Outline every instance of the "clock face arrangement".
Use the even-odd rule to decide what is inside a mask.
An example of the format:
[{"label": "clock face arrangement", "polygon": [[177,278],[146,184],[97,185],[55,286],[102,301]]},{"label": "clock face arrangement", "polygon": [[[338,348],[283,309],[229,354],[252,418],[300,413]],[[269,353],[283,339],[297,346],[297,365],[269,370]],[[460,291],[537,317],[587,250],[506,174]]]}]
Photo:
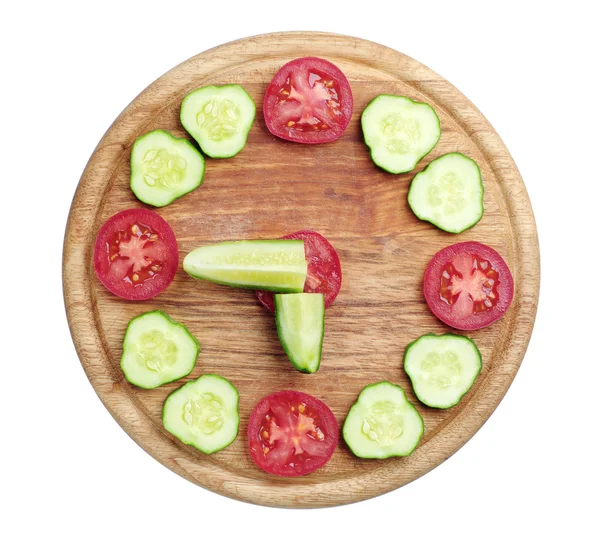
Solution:
[{"label": "clock face arrangement", "polygon": [[318,507],[350,503],[391,491],[428,472],[459,449],[487,419],[507,391],[524,356],[534,322],[539,288],[539,252],[535,224],[525,187],[505,145],[479,111],[449,83],[417,61],[376,43],[334,34],[293,32],[252,37],[213,48],[172,69],[139,95],[115,121],[90,158],[73,201],[65,239],[63,281],[69,323],[80,360],[97,394],[125,431],[157,460],[192,482],[226,496],[263,505],[294,507]]}]

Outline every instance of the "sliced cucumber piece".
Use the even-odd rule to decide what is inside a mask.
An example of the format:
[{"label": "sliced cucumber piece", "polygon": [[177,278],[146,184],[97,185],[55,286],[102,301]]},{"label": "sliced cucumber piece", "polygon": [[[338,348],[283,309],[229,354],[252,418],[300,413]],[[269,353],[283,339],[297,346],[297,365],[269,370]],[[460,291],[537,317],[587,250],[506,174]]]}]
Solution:
[{"label": "sliced cucumber piece", "polygon": [[463,396],[469,391],[480,372],[482,365],[481,355],[475,343],[468,337],[452,334],[439,335],[427,334],[409,344],[406,350],[404,360],[404,369],[411,380],[417,398],[424,404],[430,407],[444,409],[452,407],[458,404]]},{"label": "sliced cucumber piece", "polygon": [[279,338],[286,353],[294,367],[301,372],[310,373],[316,372],[320,365],[324,332],[324,324],[325,310],[323,294],[313,293],[301,293],[297,294],[275,294],[276,322]]},{"label": "sliced cucumber piece", "polygon": [[132,319],[129,323],[124,337],[123,348],[120,364],[125,377],[130,383],[145,389],[151,389],[176,380],[188,375],[194,368],[200,349],[200,345],[196,338],[189,332],[183,324],[174,321],[162,311],[154,310],[140,315]]},{"label": "sliced cucumber piece", "polygon": [[233,384],[221,376],[212,374],[205,374],[194,381],[190,381],[174,391],[167,398],[164,403],[162,418],[165,429],[186,444],[194,447],[205,454],[211,454],[223,449],[233,442],[238,433],[239,423],[239,396],[237,390]]},{"label": "sliced cucumber piece", "polygon": [[370,149],[371,158],[376,165],[391,173],[397,174],[411,171],[424,156],[431,151],[440,138],[441,132],[439,119],[433,108],[428,104],[414,101],[404,96],[390,95],[379,95],[370,102],[364,110],[361,117],[361,123],[365,142]]},{"label": "sliced cucumber piece", "polygon": [[189,93],[183,100],[180,112],[180,119],[183,126],[198,143],[203,152],[213,158],[229,158],[235,156],[244,148],[256,111],[255,104],[247,92],[238,84],[219,86],[212,85],[203,87]]},{"label": "sliced cucumber piece", "polygon": [[157,207],[165,206],[200,186],[204,180],[205,160],[201,153],[187,140],[174,137],[169,132],[162,130],[154,130],[136,139],[131,152],[131,172],[130,187],[137,198],[144,203]]},{"label": "sliced cucumber piece", "polygon": [[407,399],[403,389],[399,386],[386,381],[369,385],[362,390],[356,402],[350,409],[343,426],[343,437],[348,446],[355,455],[362,458],[375,458],[380,459],[396,456],[406,456],[415,450],[424,432],[424,425],[423,420],[413,405]]},{"label": "sliced cucumber piece", "polygon": [[183,264],[184,270],[193,277],[235,287],[265,290],[282,293],[295,293],[303,291],[307,270],[307,264],[304,251],[304,242],[300,240],[251,240],[247,241],[225,242],[201,247],[194,250],[185,257]]},{"label": "sliced cucumber piece", "polygon": [[411,183],[408,195],[408,202],[412,210],[419,219],[430,222],[442,230],[453,233],[460,233],[472,227],[482,218],[484,210],[483,200],[484,190],[479,167],[475,161],[460,153],[448,153],[434,160],[421,172],[416,174]]}]

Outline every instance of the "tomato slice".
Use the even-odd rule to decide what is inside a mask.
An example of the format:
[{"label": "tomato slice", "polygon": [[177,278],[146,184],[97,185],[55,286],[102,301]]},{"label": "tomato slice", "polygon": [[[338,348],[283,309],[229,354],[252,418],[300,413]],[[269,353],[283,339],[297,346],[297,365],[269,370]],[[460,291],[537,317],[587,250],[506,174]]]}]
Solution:
[{"label": "tomato slice", "polygon": [[474,330],[488,326],[503,316],[512,302],[514,291],[514,282],[507,264],[494,249],[478,242],[463,242],[444,248],[434,256],[427,267],[424,278],[424,293],[427,303],[434,315],[449,326],[462,330]]},{"label": "tomato slice", "polygon": [[263,108],[266,125],[272,134],[284,139],[305,144],[315,144],[333,141],[339,138],[347,127],[352,116],[353,100],[351,89],[347,79],[340,69],[333,64],[323,59],[314,57],[304,57],[286,63],[273,78],[266,91]]},{"label": "tomato slice", "polygon": [[[281,237],[281,239],[300,239],[304,241],[305,255],[308,264],[304,292],[309,293],[324,293],[325,308],[329,307],[334,301],[340,290],[342,282],[342,275],[340,261],[337,253],[333,246],[319,233],[309,230],[303,230]],[[256,291],[257,297],[270,312],[275,313],[274,294],[267,291]]]},{"label": "tomato slice", "polygon": [[263,398],[251,413],[248,428],[248,438],[251,457],[260,468],[272,474],[280,476],[300,476],[312,472],[321,467],[331,458],[338,441],[338,426],[334,415],[324,403],[312,396],[305,393],[294,391],[281,391]]},{"label": "tomato slice", "polygon": [[167,288],[173,279],[178,265],[178,250],[175,236],[169,224],[155,212],[145,209],[130,209],[118,213],[108,219],[100,229],[96,239],[94,254],[94,268],[99,280],[111,293],[128,300],[144,300],[154,297]]}]

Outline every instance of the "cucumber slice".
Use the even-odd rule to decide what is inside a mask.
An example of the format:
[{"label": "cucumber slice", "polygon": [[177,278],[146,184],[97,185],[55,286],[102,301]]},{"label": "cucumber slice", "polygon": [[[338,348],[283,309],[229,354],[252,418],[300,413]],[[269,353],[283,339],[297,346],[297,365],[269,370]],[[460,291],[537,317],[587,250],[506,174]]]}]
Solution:
[{"label": "cucumber slice", "polygon": [[343,437],[351,451],[358,457],[383,459],[394,456],[406,456],[415,450],[424,432],[424,425],[423,420],[413,405],[407,399],[403,389],[399,386],[386,381],[368,385],[361,391],[358,399],[350,409],[343,426]]},{"label": "cucumber slice", "polygon": [[275,294],[276,322],[279,338],[285,351],[291,362],[297,370],[306,373],[312,373],[317,371],[320,365],[324,332],[324,324],[325,310],[323,294],[313,293],[302,293],[298,294]]},{"label": "cucumber slice", "polygon": [[281,293],[298,293],[303,291],[307,270],[307,264],[304,251],[304,242],[300,240],[250,240],[248,241],[225,242],[196,248],[186,256],[183,263],[184,270],[191,276],[234,287],[264,290]]},{"label": "cucumber slice", "polygon": [[239,393],[233,384],[221,376],[212,374],[206,374],[193,381],[189,381],[171,393],[164,402],[162,417],[164,428],[184,443],[192,446],[206,454],[211,454],[223,449],[232,443],[237,436],[239,427]]},{"label": "cucumber slice", "polygon": [[204,156],[187,140],[174,137],[169,132],[162,130],[154,130],[136,139],[131,152],[131,172],[130,187],[136,197],[144,203],[157,207],[165,206],[200,186],[204,180],[205,164]]},{"label": "cucumber slice", "polygon": [[145,389],[152,389],[164,384],[177,380],[189,374],[194,368],[200,349],[200,345],[196,338],[189,332],[183,324],[174,321],[162,311],[156,310],[138,315],[130,321],[124,336],[123,349],[120,365],[126,379],[132,384]]},{"label": "cucumber slice", "polygon": [[452,233],[460,233],[472,227],[482,218],[484,210],[483,201],[484,189],[479,166],[471,159],[460,153],[448,153],[434,160],[421,172],[416,174],[411,183],[408,195],[408,202],[412,210],[420,220],[428,221],[443,230]]},{"label": "cucumber slice", "polygon": [[481,355],[475,343],[468,337],[452,334],[439,335],[427,334],[409,344],[406,350],[404,360],[404,369],[411,380],[415,394],[422,403],[430,407],[444,409],[452,407],[458,404],[463,396],[469,391],[480,372],[482,365]]},{"label": "cucumber slice", "polygon": [[180,119],[183,126],[186,130],[198,143],[203,152],[213,158],[229,158],[235,156],[244,148],[256,111],[255,104],[247,92],[238,84],[219,86],[206,86],[191,92],[183,100],[180,112]]},{"label": "cucumber slice", "polygon": [[440,138],[441,132],[439,119],[433,108],[428,104],[414,101],[404,96],[390,95],[379,95],[370,102],[364,110],[361,117],[361,123],[365,142],[370,149],[371,158],[376,165],[389,172],[396,174],[403,173],[413,170],[419,161],[432,150]]}]

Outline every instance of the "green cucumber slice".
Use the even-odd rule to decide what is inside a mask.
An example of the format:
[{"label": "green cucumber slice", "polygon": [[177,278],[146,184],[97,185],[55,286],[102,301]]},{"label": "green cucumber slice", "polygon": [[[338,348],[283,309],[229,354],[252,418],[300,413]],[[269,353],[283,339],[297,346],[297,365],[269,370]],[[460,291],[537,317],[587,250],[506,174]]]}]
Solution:
[{"label": "green cucumber slice", "polygon": [[386,381],[368,385],[360,393],[358,399],[350,409],[343,426],[343,437],[349,448],[357,457],[382,459],[394,456],[406,456],[415,450],[424,432],[424,425],[423,420],[414,406],[408,400],[403,389],[399,386]]},{"label": "green cucumber slice", "polygon": [[244,148],[256,111],[255,104],[247,92],[239,85],[232,84],[221,86],[212,85],[203,87],[191,92],[183,99],[180,112],[180,119],[183,126],[186,130],[198,143],[203,152],[213,158],[229,158],[235,156]]},{"label": "green cucumber slice", "polygon": [[189,381],[171,393],[164,402],[162,417],[164,428],[184,443],[192,446],[206,454],[211,454],[223,449],[232,443],[237,436],[239,427],[239,395],[235,386],[220,375],[206,374],[193,381]]},{"label": "green cucumber slice", "polygon": [[196,338],[191,334],[183,324],[175,322],[166,314],[158,309],[137,316],[130,321],[125,333],[120,365],[126,379],[132,384],[145,389],[152,389],[164,384],[177,380],[189,374],[194,368],[200,349],[200,345]]},{"label": "green cucumber slice", "polygon": [[306,373],[313,373],[317,371],[320,365],[324,332],[324,324],[325,310],[323,294],[313,293],[301,293],[297,294],[275,294],[276,322],[279,338],[285,351],[291,362],[297,370]]},{"label": "green cucumber slice", "polygon": [[408,202],[412,210],[420,220],[428,221],[443,230],[452,233],[460,233],[472,227],[482,218],[484,210],[483,200],[484,189],[479,166],[473,160],[462,154],[454,152],[446,154],[434,160],[421,172],[416,174],[411,183],[408,195]]},{"label": "green cucumber slice", "polygon": [[307,270],[307,264],[304,251],[304,242],[300,240],[250,240],[248,241],[224,242],[197,248],[186,256],[183,263],[184,270],[193,277],[235,287],[263,290],[281,293],[297,293],[303,291]]},{"label": "green cucumber slice", "polygon": [[457,405],[461,399],[470,389],[481,371],[482,363],[481,355],[475,343],[468,337],[448,333],[444,335],[427,334],[409,344],[406,350],[404,360],[404,369],[411,380],[415,394],[422,403],[430,407],[444,409]]},{"label": "green cucumber slice", "polygon": [[174,137],[169,132],[162,130],[154,130],[136,139],[131,152],[131,172],[130,187],[136,197],[144,203],[157,207],[165,206],[200,186],[204,180],[205,164],[204,156],[187,140]]},{"label": "green cucumber slice", "polygon": [[386,171],[396,174],[403,173],[413,170],[419,161],[432,150],[439,140],[441,133],[439,118],[433,108],[428,104],[414,101],[407,97],[394,95],[379,95],[370,102],[364,110],[361,117],[361,123],[365,142],[370,149],[370,154],[374,163]]}]

